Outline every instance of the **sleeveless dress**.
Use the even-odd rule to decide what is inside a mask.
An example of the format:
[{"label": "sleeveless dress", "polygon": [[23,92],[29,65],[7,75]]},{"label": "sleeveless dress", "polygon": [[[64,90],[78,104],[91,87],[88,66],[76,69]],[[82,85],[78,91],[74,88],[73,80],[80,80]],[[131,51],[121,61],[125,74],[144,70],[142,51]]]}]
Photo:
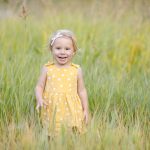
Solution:
[{"label": "sleeveless dress", "polygon": [[47,102],[48,106],[44,107],[42,107],[41,112],[42,125],[46,127],[48,129],[48,133],[51,135],[52,133],[56,134],[60,132],[63,127],[72,131],[72,130],[76,129],[79,133],[83,133],[85,128],[84,119],[81,100],[80,99],[77,93],[77,74],[79,66],[80,65],[73,64],[73,63],[68,67],[64,68],[60,68],[58,67],[53,63],[48,62],[48,63],[44,65],[48,68],[47,74],[47,78],[44,91],[43,92],[43,100]]}]

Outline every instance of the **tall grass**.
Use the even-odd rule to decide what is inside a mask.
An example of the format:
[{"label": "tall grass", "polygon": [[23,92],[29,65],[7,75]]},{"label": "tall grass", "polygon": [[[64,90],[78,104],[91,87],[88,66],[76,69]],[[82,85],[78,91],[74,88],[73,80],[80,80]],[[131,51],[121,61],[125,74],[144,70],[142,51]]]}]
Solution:
[{"label": "tall grass", "polygon": [[[149,133],[150,129],[150,77],[150,48],[149,39],[150,23],[148,18],[143,20],[142,14],[134,15],[132,10],[122,14],[123,17],[111,15],[110,16],[106,13],[100,14],[96,11],[96,15],[94,12],[95,4],[92,11],[86,14],[86,8],[82,10],[69,14],[68,10],[64,11],[53,11],[38,19],[30,14],[27,18],[12,17],[1,20],[0,25],[0,115],[0,149],[80,149],[141,149],[150,149],[150,137]],[[89,99],[89,106],[91,117],[87,130],[88,132],[84,135],[75,135],[64,132],[58,137],[48,142],[45,130],[41,128],[39,117],[35,110],[36,101],[35,99],[34,90],[42,65],[52,57],[47,49],[47,42],[50,34],[54,31],[61,28],[67,28],[74,31],[77,37],[79,49],[74,59],[74,62],[80,64],[84,72],[84,78],[88,93]]]}]

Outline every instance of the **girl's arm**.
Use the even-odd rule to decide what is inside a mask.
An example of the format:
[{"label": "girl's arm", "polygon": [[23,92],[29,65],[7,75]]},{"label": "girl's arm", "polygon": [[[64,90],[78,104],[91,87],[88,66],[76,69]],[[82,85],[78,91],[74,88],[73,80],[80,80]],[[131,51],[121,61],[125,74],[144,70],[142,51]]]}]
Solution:
[{"label": "girl's arm", "polygon": [[41,70],[41,74],[38,80],[37,84],[35,88],[35,94],[37,102],[36,110],[37,109],[38,111],[40,106],[41,107],[44,105],[42,104],[47,105],[43,100],[42,96],[44,88],[45,88],[46,79],[47,69],[44,65],[43,68]]},{"label": "girl's arm", "polygon": [[78,70],[78,81],[77,79],[78,83],[78,87],[77,85],[78,93],[78,94],[81,100],[82,104],[83,111],[84,113],[84,118],[87,125],[88,121],[88,98],[86,89],[84,85],[84,82],[82,73],[82,69],[80,67]]}]

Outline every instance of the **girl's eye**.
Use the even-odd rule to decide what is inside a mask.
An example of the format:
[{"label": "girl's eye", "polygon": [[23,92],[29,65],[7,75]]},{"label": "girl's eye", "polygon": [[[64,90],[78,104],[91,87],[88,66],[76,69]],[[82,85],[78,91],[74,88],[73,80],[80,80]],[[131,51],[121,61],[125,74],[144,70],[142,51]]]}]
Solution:
[{"label": "girl's eye", "polygon": [[66,50],[70,50],[70,48],[66,48]]},{"label": "girl's eye", "polygon": [[56,47],[57,51],[58,50],[62,49],[60,47]]}]

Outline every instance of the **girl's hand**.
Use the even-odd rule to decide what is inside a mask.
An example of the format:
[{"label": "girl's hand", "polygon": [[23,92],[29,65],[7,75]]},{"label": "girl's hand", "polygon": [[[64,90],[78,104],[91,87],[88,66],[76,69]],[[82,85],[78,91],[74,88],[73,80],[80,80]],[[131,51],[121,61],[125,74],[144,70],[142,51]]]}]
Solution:
[{"label": "girl's hand", "polygon": [[45,107],[48,105],[45,101],[41,100],[39,100],[36,107],[37,112],[39,112],[39,108],[44,106]]},{"label": "girl's hand", "polygon": [[86,125],[88,124],[88,111],[83,110],[85,111],[83,112],[84,116],[84,120]]}]

